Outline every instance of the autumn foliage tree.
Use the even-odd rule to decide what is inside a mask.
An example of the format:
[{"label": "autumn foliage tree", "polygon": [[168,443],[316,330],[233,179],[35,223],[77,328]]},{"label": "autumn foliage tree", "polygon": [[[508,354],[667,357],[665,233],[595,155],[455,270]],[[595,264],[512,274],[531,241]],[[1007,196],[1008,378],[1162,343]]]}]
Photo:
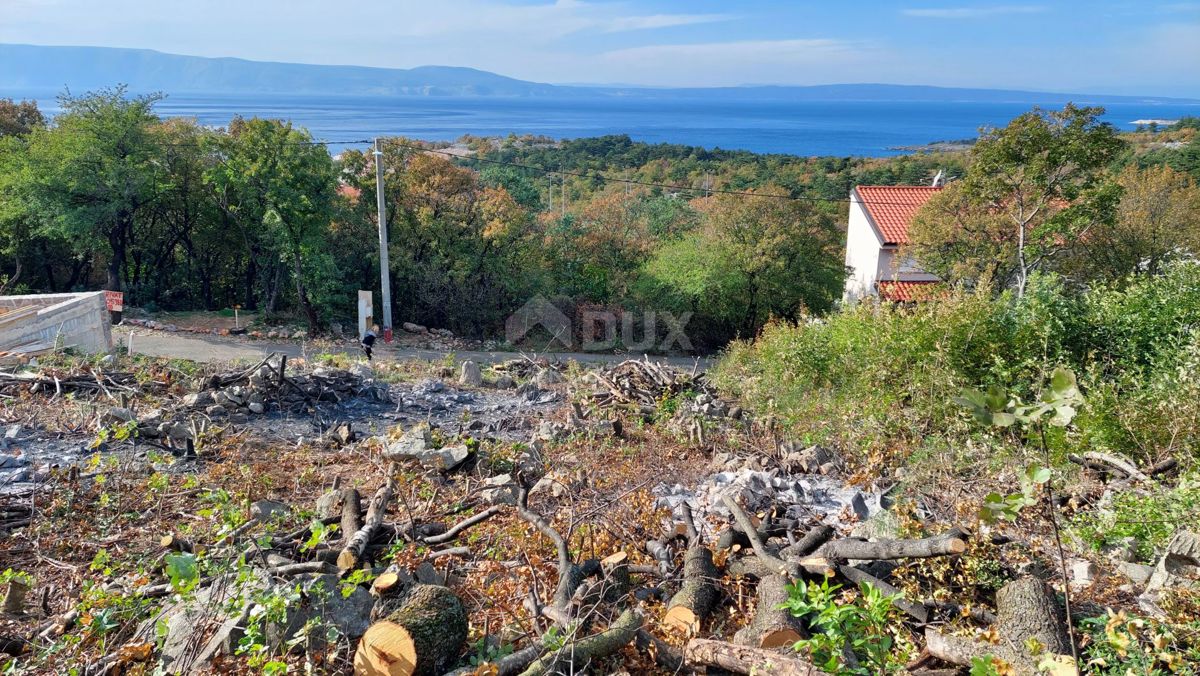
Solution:
[{"label": "autumn foliage tree", "polygon": [[958,187],[931,198],[912,223],[910,255],[935,270],[977,275],[986,270],[996,275],[995,282],[1014,287],[1018,295],[1023,295],[1030,274],[1083,241],[1094,228],[1111,222],[1119,192],[1104,182],[1105,171],[1125,145],[1111,125],[1098,121],[1103,109],[1067,105],[1061,112],[1037,109],[1013,119],[1005,128],[986,131],[972,149],[970,164]]}]

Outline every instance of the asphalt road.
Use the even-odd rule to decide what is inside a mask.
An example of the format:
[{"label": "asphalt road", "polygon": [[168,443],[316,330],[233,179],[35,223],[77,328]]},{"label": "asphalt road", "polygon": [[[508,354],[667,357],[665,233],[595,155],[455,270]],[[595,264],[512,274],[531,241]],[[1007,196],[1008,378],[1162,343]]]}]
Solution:
[{"label": "asphalt road", "polygon": [[[202,362],[249,360],[260,360],[272,353],[286,354],[290,357],[305,357],[321,353],[339,353],[361,355],[361,351],[356,347],[347,346],[319,347],[305,343],[256,341],[246,342],[215,335],[179,334],[149,330],[134,330],[133,349],[135,353],[160,357],[186,359]],[[641,354],[572,353],[551,353],[539,354],[495,351],[444,351],[394,347],[378,343],[374,358],[399,361],[406,360],[440,361],[452,354],[456,362],[471,360],[482,364],[500,362],[524,355],[532,357],[544,356],[552,360],[574,360],[584,363],[614,363],[633,358],[643,358]],[[649,360],[689,369],[699,362],[699,370],[707,369],[711,358],[649,356]],[[120,328],[113,331],[114,344],[123,350],[127,349],[129,329]]]}]

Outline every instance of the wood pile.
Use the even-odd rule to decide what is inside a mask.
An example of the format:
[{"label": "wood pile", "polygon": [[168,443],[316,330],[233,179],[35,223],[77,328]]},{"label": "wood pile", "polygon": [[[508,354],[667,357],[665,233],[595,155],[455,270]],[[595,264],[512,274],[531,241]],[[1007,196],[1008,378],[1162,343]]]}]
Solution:
[{"label": "wood pile", "polygon": [[135,375],[127,372],[108,372],[96,367],[87,367],[72,371],[45,370],[39,373],[27,371],[15,372],[0,371],[0,394],[10,395],[18,391],[26,391],[36,394],[48,394],[56,396],[68,393],[79,393],[95,396],[103,396],[113,401],[117,401],[121,395],[129,395],[144,391],[145,386],[139,383]]},{"label": "wood pile", "polygon": [[639,409],[653,409],[665,398],[688,392],[695,394],[706,393],[715,394],[705,380],[703,374],[687,373],[647,360],[627,360],[616,365],[599,370],[593,374],[598,386],[591,395],[591,401],[599,405],[622,405]]}]

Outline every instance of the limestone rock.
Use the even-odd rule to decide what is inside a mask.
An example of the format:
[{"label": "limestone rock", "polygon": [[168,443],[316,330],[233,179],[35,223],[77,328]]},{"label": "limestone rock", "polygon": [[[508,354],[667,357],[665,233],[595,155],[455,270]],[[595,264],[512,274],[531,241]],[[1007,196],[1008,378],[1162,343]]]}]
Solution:
[{"label": "limestone rock", "polygon": [[564,377],[556,370],[552,368],[542,368],[534,377],[533,382],[540,388],[545,389],[553,385],[564,382]]},{"label": "limestone rock", "polygon": [[469,360],[462,363],[459,379],[459,384],[464,386],[477,387],[481,386],[483,382],[480,368],[478,364]]},{"label": "limestone rock", "polygon": [[291,513],[291,508],[286,504],[278,501],[270,500],[258,500],[251,504],[250,509],[250,515],[252,519],[261,522],[267,521],[277,516],[285,516]]},{"label": "limestone rock", "polygon": [[183,398],[182,402],[184,406],[192,408],[204,408],[215,403],[212,392],[206,391],[189,394]]},{"label": "limestone rock", "polygon": [[1158,605],[1163,595],[1175,589],[1200,590],[1200,533],[1184,530],[1178,530],[1167,545],[1166,551],[1157,564],[1144,592],[1139,599],[1139,604],[1145,611],[1161,616],[1162,612]]}]

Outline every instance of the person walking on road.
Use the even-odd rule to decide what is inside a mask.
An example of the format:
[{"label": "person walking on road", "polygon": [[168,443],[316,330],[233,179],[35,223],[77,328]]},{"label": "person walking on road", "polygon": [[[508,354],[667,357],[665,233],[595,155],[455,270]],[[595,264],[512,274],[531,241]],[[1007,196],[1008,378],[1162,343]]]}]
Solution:
[{"label": "person walking on road", "polygon": [[366,332],[361,341],[361,344],[368,362],[372,361],[372,350],[377,338],[378,325],[372,325]]}]

